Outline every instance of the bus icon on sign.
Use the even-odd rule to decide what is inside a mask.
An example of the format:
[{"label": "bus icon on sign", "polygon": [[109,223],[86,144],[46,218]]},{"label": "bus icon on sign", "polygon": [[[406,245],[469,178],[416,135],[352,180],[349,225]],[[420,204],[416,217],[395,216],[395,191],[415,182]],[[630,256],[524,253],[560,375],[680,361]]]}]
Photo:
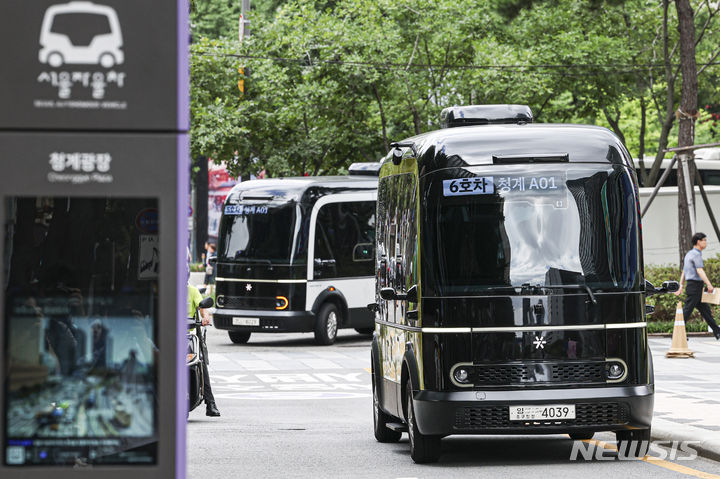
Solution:
[{"label": "bus icon on sign", "polygon": [[84,1],[75,1],[70,3],[54,5],[48,8],[43,20],[40,36],[39,62],[48,64],[55,69],[65,64],[78,64],[99,65],[107,69],[124,62],[123,41],[120,25],[116,11],[111,7]]}]

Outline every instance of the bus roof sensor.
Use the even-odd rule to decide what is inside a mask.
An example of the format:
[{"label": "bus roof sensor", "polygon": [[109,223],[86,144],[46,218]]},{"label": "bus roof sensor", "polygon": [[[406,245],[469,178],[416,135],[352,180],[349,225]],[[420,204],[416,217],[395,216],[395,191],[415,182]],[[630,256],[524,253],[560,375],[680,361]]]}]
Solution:
[{"label": "bus roof sensor", "polygon": [[379,176],[381,164],[380,162],[357,162],[351,164],[348,169],[348,175],[371,176]]},{"label": "bus roof sensor", "polygon": [[481,105],[455,106],[443,109],[441,113],[441,128],[446,128],[475,125],[504,124],[517,124],[532,123],[533,117],[531,109],[525,105],[503,104],[497,104],[495,105]]},{"label": "bus roof sensor", "polygon": [[531,154],[509,155],[492,155],[494,165],[495,164],[507,164],[530,163],[541,163],[564,162],[569,162],[569,154],[565,153],[552,153],[550,154]]}]

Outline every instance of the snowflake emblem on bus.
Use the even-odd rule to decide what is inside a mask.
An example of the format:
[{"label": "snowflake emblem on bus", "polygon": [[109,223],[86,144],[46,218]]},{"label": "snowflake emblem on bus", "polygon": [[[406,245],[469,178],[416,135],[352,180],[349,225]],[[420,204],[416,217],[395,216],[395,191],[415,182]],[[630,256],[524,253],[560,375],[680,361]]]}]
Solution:
[{"label": "snowflake emblem on bus", "polygon": [[249,283],[247,283],[245,288],[247,289],[245,290],[249,292],[252,291],[252,285]]},{"label": "snowflake emblem on bus", "polygon": [[544,349],[544,347],[547,343],[547,341],[543,335],[539,336],[541,337],[535,336],[535,340],[533,342],[533,346],[534,344],[536,350],[543,349]]}]

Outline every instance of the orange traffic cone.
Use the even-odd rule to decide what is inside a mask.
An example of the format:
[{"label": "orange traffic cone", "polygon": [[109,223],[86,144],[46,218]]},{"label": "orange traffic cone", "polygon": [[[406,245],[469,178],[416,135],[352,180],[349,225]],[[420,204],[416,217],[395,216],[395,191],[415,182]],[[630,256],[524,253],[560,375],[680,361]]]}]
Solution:
[{"label": "orange traffic cone", "polygon": [[666,358],[694,358],[694,352],[688,349],[685,322],[682,307],[682,303],[678,301],[677,306],[672,339],[671,349],[666,354]]}]

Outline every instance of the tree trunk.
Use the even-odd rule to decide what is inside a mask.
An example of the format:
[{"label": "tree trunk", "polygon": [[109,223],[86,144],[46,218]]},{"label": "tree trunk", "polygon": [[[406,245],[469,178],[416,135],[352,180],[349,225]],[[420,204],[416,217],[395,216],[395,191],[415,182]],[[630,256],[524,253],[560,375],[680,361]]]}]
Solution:
[{"label": "tree trunk", "polygon": [[663,20],[662,27],[663,57],[666,83],[665,114],[661,113],[658,107],[658,119],[661,124],[661,131],[659,140],[657,153],[650,172],[648,176],[648,186],[655,186],[658,179],[662,160],[665,155],[663,150],[667,147],[669,135],[675,119],[675,74],[673,73],[672,56],[669,44],[669,34],[668,30],[669,16],[669,8],[670,0],[663,0]]},{"label": "tree trunk", "polygon": [[639,158],[641,176],[640,181],[642,186],[649,186],[647,171],[644,163],[645,149],[646,124],[647,122],[647,107],[644,96],[640,98],[641,116],[641,122],[639,136],[639,143],[638,160]]},{"label": "tree trunk", "polygon": [[603,112],[607,121],[611,127],[613,131],[620,139],[623,144],[625,144],[625,138],[620,127],[619,120],[620,120],[621,112],[617,108],[612,116],[610,112],[607,108],[603,108]]},{"label": "tree trunk", "polygon": [[386,152],[390,149],[389,143],[387,135],[387,122],[381,97],[376,83],[373,83],[373,89],[376,100],[378,104],[381,119],[382,131],[384,147]]},{"label": "tree trunk", "polygon": [[200,259],[200,255],[205,251],[204,246],[206,241],[208,241],[208,208],[209,204],[208,197],[209,184],[208,171],[208,158],[204,156],[195,158],[194,166],[198,168],[197,172],[193,177],[196,187],[195,224],[194,237],[196,256],[193,260],[197,261]]},{"label": "tree trunk", "polygon": [[413,100],[413,96],[409,81],[408,81],[406,77],[405,81],[408,95],[406,99],[408,103],[410,110],[412,114],[415,135],[421,134],[421,124],[419,114]]},{"label": "tree trunk", "polygon": [[[698,89],[697,68],[695,54],[695,41],[694,14],[689,0],[675,0],[678,17],[678,22],[682,79],[682,88],[680,104],[677,114],[679,124],[678,141],[678,147],[692,146],[694,142],[694,125],[697,112],[697,99]],[[691,219],[685,189],[685,177],[682,166],[682,162],[692,160],[693,153],[689,151],[679,153],[678,172],[678,215],[679,219],[678,234],[679,258],[681,262],[684,255],[691,247],[691,236],[695,233],[691,228]],[[690,189],[690,193],[694,198],[694,169],[691,161],[689,165],[689,176],[687,183]]]},{"label": "tree trunk", "polygon": [[658,141],[658,150],[649,174],[648,175],[648,186],[655,186],[660,176],[661,163],[665,156],[664,150],[667,148],[669,136],[673,126],[674,120],[674,114],[670,113],[671,117],[662,122],[660,137]]}]

